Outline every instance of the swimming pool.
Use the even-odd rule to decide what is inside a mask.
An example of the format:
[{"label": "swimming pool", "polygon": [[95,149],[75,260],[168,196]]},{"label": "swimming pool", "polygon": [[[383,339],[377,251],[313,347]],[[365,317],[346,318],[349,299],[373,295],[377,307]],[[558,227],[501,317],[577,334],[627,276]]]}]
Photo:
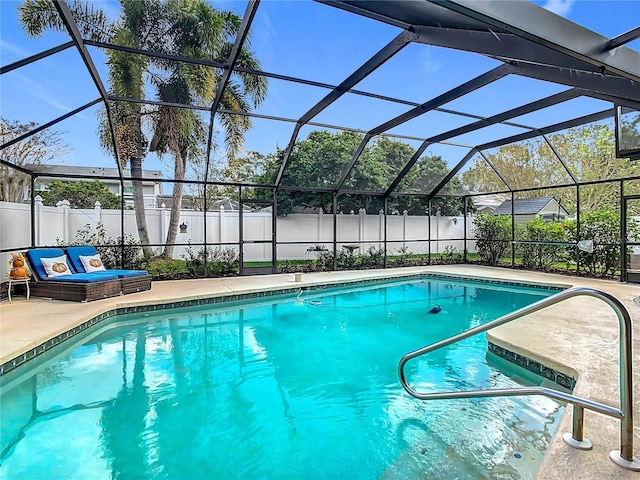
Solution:
[{"label": "swimming pool", "polygon": [[[316,290],[255,301],[182,308],[143,317],[139,314],[117,317],[111,327],[88,333],[86,338],[55,350],[2,378],[2,461],[0,475],[6,479],[40,477],[45,471],[50,478],[403,478],[533,478],[563,408],[549,398],[533,397],[420,402],[407,395],[398,382],[396,368],[400,355],[551,295],[555,291],[440,279],[410,279],[386,283]],[[406,369],[413,384],[429,389],[490,388],[542,383],[542,379],[506,366],[487,352],[486,340],[480,335],[421,359]],[[425,313],[438,304],[442,310],[436,314]]]}]

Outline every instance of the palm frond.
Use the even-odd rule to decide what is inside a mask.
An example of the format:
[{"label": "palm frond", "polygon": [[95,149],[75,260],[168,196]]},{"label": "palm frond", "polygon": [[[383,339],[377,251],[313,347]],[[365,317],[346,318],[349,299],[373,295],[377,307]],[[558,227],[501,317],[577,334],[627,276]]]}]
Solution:
[{"label": "palm frond", "polygon": [[[28,36],[37,38],[41,36],[45,30],[66,32],[67,30],[51,0],[27,0],[19,8],[19,20]],[[93,4],[74,0],[70,6],[71,12],[81,34],[85,38],[100,41],[108,41],[114,36],[114,26],[104,11]]]}]

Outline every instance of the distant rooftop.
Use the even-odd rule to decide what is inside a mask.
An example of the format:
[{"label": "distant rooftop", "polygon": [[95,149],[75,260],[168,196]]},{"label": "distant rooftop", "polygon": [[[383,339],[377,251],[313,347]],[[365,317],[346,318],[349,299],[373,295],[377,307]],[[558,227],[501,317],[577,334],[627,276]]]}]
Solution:
[{"label": "distant rooftop", "polygon": [[[514,215],[535,215],[544,209],[551,202],[557,202],[553,196],[542,197],[519,199],[515,199],[514,206]],[[494,215],[509,215],[512,213],[511,204],[511,200],[506,200],[493,211]]]},{"label": "distant rooftop", "polygon": [[[94,167],[70,165],[38,164],[28,164],[24,167],[38,174],[45,175],[49,174],[56,175],[79,175],[111,177],[119,178],[119,173],[117,168]],[[162,178],[162,170],[142,170],[142,177],[147,178],[151,177]],[[124,177],[131,177],[130,169],[123,169],[122,173]]]}]

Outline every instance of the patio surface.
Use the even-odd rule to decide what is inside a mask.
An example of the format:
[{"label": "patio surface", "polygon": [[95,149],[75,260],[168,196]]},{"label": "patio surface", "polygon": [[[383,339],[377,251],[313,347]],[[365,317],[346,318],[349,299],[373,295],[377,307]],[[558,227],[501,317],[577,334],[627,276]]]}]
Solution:
[{"label": "patio surface", "polygon": [[[589,286],[613,294],[627,307],[633,319],[634,366],[638,367],[640,356],[640,305],[633,302],[640,294],[640,285],[472,265],[451,265],[395,269],[304,274],[304,282],[296,283],[292,274],[213,279],[154,282],[150,291],[86,303],[79,303],[13,296],[13,303],[3,302],[0,306],[0,364],[8,361],[53,337],[103,312],[115,307],[157,303],[298,286],[333,283],[357,279],[378,278],[427,272],[570,286]],[[618,323],[616,315],[607,304],[594,298],[578,297],[566,301],[493,330],[488,335],[494,343],[568,374],[577,374],[578,381],[573,394],[614,406],[619,406],[619,374]],[[582,451],[571,448],[562,441],[562,433],[571,431],[571,408],[567,408],[539,471],[538,480],[557,479],[640,479],[640,474],[624,470],[609,459],[609,452],[620,448],[620,422],[606,415],[585,411],[585,437],[593,442],[593,451]],[[634,373],[634,412],[640,412],[640,376],[637,367]],[[634,456],[639,457],[640,436],[636,427]]]}]

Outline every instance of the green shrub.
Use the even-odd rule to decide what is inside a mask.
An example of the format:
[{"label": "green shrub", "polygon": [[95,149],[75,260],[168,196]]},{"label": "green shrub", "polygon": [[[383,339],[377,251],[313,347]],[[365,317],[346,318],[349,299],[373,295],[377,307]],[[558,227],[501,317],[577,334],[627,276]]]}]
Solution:
[{"label": "green shrub", "polygon": [[238,272],[239,263],[239,259],[235,249],[228,247],[222,248],[216,248],[210,247],[202,248],[196,252],[189,246],[182,257],[186,262],[186,268],[190,275],[195,278],[205,277],[205,261],[206,263],[206,276],[211,277],[227,275]]},{"label": "green shrub", "polygon": [[158,258],[149,261],[146,266],[147,271],[155,278],[172,279],[177,279],[185,277],[188,272],[186,266],[186,262],[183,260],[169,260]]},{"label": "green shrub", "polygon": [[452,245],[446,245],[443,252],[440,255],[441,260],[447,263],[455,263],[463,261],[463,254],[457,250],[457,248]]},{"label": "green shrub", "polygon": [[567,222],[567,231],[570,240],[574,242],[585,239],[594,241],[594,248],[592,253],[579,251],[580,266],[591,276],[606,276],[613,275],[620,264],[620,213],[617,209],[610,206],[602,206],[591,211],[583,213],[580,217],[580,239],[577,235],[577,221]]},{"label": "green shrub", "polygon": [[358,263],[362,266],[366,268],[382,268],[384,264],[384,250],[376,248],[372,245],[364,254],[358,256]]},{"label": "green shrub", "polygon": [[[107,232],[102,222],[98,222],[93,229],[91,224],[87,224],[76,233],[76,240],[70,245],[94,245],[101,257],[102,261],[106,268],[120,268],[122,264],[127,268],[140,268],[144,261],[142,254],[141,243],[128,233],[124,237],[124,249],[121,247],[122,237],[114,238]],[[59,245],[63,243],[58,240]]]},{"label": "green shrub", "polygon": [[[566,246],[538,244],[521,244],[517,246],[517,255],[522,258],[522,265],[528,268],[540,270],[547,270],[554,264],[566,258],[567,254]],[[562,222],[545,222],[539,215],[537,217],[523,225],[519,225],[516,231],[516,239],[520,241],[541,242],[567,242],[566,225]]]},{"label": "green shrub", "polygon": [[408,261],[412,254],[411,250],[406,246],[402,246],[404,247],[400,247],[396,250],[398,255],[397,255],[394,263],[398,264],[399,265],[404,265],[409,262]]},{"label": "green shrub", "polygon": [[490,213],[479,213],[474,220],[474,233],[476,240],[476,250],[482,261],[494,266],[502,256],[503,257],[511,241],[511,218],[507,215],[499,215],[495,216]]},{"label": "green shrub", "polygon": [[333,258],[334,260],[333,252],[328,250],[329,251],[321,251],[315,261],[314,266],[315,271],[329,271],[333,270]]}]

